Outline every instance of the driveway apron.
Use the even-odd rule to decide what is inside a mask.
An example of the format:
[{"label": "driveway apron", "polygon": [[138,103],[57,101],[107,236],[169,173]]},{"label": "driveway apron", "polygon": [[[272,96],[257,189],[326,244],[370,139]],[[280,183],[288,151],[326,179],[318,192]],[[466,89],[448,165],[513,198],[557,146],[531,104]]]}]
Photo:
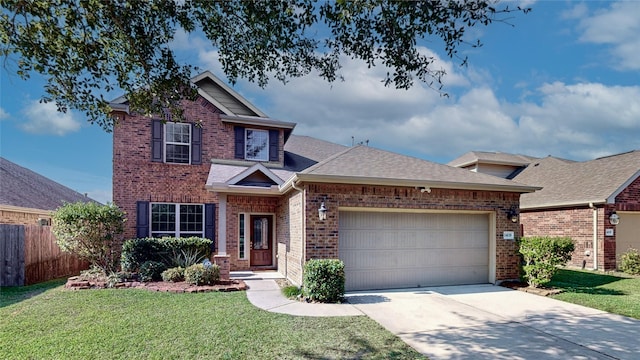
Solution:
[{"label": "driveway apron", "polygon": [[640,338],[640,321],[540,296],[491,285],[468,285],[383,291],[355,292],[347,294],[348,302],[398,336],[410,345],[433,360],[449,359],[640,359],[640,348],[637,343]]}]

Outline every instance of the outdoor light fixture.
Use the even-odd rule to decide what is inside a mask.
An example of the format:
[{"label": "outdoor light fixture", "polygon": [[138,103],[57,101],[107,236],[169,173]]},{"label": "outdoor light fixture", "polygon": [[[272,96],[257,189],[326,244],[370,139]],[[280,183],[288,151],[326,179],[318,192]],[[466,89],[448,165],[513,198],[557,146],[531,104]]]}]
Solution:
[{"label": "outdoor light fixture", "polygon": [[516,223],[518,222],[519,218],[519,214],[515,206],[512,206],[507,212],[507,217],[511,222]]},{"label": "outdoor light fixture", "polygon": [[620,221],[620,218],[614,210],[609,217],[609,221],[611,225],[618,225]]},{"label": "outdoor light fixture", "polygon": [[321,204],[319,210],[318,208],[318,212],[319,220],[323,221],[326,220],[327,216],[327,209],[325,205],[324,200]]}]

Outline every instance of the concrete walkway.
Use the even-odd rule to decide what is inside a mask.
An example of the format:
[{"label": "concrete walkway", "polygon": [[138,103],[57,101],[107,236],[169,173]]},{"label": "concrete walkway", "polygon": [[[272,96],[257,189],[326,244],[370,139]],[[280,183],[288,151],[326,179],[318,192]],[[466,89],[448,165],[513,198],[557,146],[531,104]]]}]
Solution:
[{"label": "concrete walkway", "polygon": [[360,316],[364,314],[354,306],[350,304],[319,304],[315,303],[311,304],[288,299],[283,295],[279,286],[274,280],[284,278],[278,272],[231,272],[231,278],[243,280],[247,285],[247,297],[252,304],[257,307],[271,312],[302,316],[328,317],[331,316]]},{"label": "concrete walkway", "polygon": [[477,359],[541,360],[550,359],[640,359],[640,320],[633,319],[528,293],[490,285],[451,286],[381,291],[353,292],[346,294],[348,304],[309,304],[284,298],[275,279],[282,278],[277,272],[233,272],[231,277],[244,280],[248,286],[247,297],[252,304],[267,311],[302,316],[348,316],[367,315],[432,360]]}]

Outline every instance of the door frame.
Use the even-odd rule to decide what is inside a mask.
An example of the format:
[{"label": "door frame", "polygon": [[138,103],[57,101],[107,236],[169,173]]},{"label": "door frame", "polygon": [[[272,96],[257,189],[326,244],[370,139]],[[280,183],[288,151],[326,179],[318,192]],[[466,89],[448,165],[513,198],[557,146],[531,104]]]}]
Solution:
[{"label": "door frame", "polygon": [[252,267],[251,260],[251,251],[253,250],[251,247],[251,223],[250,219],[254,216],[270,216],[272,225],[271,242],[270,244],[271,248],[271,265],[258,265],[256,266],[267,268],[274,268],[277,266],[276,257],[276,247],[277,243],[276,238],[276,218],[275,213],[253,212],[243,212],[248,219],[248,222],[246,219],[246,231],[247,241],[246,246],[248,246],[247,260],[249,264],[249,267]]}]

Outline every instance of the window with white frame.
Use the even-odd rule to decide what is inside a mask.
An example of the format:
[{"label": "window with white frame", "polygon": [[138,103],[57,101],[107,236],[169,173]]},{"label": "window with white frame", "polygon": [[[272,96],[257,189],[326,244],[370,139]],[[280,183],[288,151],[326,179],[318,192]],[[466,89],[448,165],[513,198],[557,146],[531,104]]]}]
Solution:
[{"label": "window with white frame", "polygon": [[204,237],[204,211],[202,204],[183,204],[161,203],[151,203],[151,237],[162,237],[166,236],[177,237],[190,237],[195,236],[200,237]]},{"label": "window with white frame", "polygon": [[165,162],[170,163],[178,163],[189,164],[190,162],[191,148],[191,124],[185,123],[175,123],[167,122],[165,125]]},{"label": "window with white frame", "polygon": [[238,257],[240,259],[247,259],[247,251],[248,247],[247,246],[248,232],[246,228],[246,214],[240,212],[239,217],[239,227],[238,248],[239,252]]},{"label": "window with white frame", "polygon": [[245,129],[245,159],[250,160],[265,161],[269,161],[269,134],[268,130]]}]

